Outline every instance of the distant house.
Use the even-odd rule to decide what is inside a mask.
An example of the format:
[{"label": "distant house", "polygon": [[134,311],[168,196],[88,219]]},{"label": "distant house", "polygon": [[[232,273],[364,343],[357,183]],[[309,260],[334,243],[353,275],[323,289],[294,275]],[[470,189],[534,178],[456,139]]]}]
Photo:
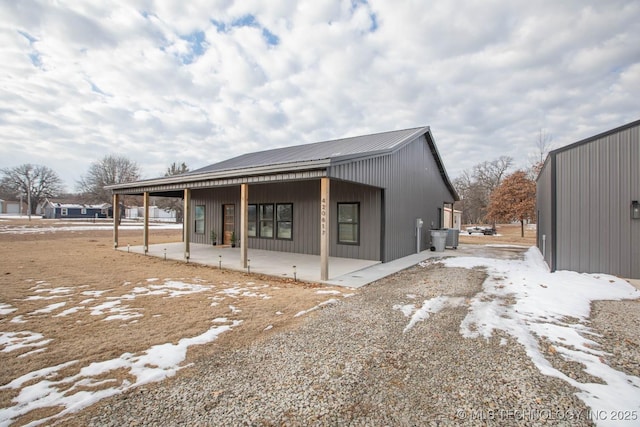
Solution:
[{"label": "distant house", "polygon": [[103,204],[95,205],[81,204],[61,203],[45,200],[43,207],[43,217],[49,219],[62,219],[67,218],[72,219],[85,218],[89,219],[113,217],[113,210],[111,204]]},{"label": "distant house", "polygon": [[592,273],[606,273],[632,279],[640,279],[640,120],[622,126],[550,152],[537,179],[537,244],[552,271],[564,269]]},{"label": "distant house", "polygon": [[[154,221],[167,222],[176,222],[176,212],[174,209],[166,210],[157,206],[149,206],[149,219]],[[144,207],[132,206],[128,206],[125,211],[125,219],[140,219],[144,218]]]},{"label": "distant house", "polygon": [[[429,127],[421,127],[249,153],[180,175],[109,186],[117,204],[120,195],[142,195],[147,201],[150,196],[181,197],[185,199],[184,225],[185,258],[189,258],[189,243],[209,244],[211,231],[216,233],[220,242],[227,245],[234,237],[240,242],[242,263],[246,268],[247,248],[316,255],[320,255],[322,281],[328,276],[328,256],[387,262],[429,248],[429,229],[444,226],[444,207],[458,201],[458,196],[447,175]],[[117,220],[113,236],[117,247]]]}]

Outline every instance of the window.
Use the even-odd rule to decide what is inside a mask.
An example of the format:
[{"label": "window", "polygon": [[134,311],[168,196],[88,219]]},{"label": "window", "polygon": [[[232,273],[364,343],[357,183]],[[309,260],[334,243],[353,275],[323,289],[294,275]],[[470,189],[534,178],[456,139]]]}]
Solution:
[{"label": "window", "polygon": [[277,204],[276,207],[277,236],[278,239],[292,239],[293,210],[293,204]]},{"label": "window", "polygon": [[248,207],[248,237],[257,237],[257,205],[251,203]]},{"label": "window", "polygon": [[265,238],[274,238],[274,204],[260,204],[259,207],[259,233],[260,237]]},{"label": "window", "polygon": [[87,214],[87,210],[84,206],[82,209],[81,207],[81,215],[85,215]]},{"label": "window", "polygon": [[195,233],[199,234],[203,234],[205,230],[205,206],[203,205],[196,205],[195,210],[195,230],[194,228]]},{"label": "window", "polygon": [[359,245],[359,203],[338,203],[338,243],[343,244],[348,244]]},{"label": "window", "polygon": [[61,208],[61,216],[68,216],[68,208]]}]

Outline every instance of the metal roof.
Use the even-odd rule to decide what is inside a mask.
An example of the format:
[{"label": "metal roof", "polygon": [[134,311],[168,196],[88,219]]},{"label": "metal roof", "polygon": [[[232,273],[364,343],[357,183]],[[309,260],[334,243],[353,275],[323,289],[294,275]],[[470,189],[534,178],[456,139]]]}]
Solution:
[{"label": "metal roof", "polygon": [[417,136],[428,131],[428,127],[415,128],[340,139],[249,153],[214,164],[190,172],[184,175],[190,175],[239,169],[245,169],[273,165],[318,161],[323,160],[343,160],[390,151],[406,142],[413,140]]},{"label": "metal roof", "polygon": [[106,186],[105,188],[124,194],[125,189],[141,191],[145,188],[153,188],[158,191],[158,186],[174,189],[175,184],[183,184],[228,179],[275,174],[295,174],[301,171],[309,171],[325,169],[336,163],[347,162],[361,158],[389,154],[423,135],[428,134],[427,140],[445,184],[457,201],[459,198],[446,173],[428,126],[413,128],[352,137],[248,153],[183,174],[133,182]]}]

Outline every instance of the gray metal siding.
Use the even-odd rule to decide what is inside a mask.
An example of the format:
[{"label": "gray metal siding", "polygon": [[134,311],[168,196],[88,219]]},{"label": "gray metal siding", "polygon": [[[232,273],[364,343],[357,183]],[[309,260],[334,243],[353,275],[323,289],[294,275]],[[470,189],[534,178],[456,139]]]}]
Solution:
[{"label": "gray metal siding", "polygon": [[416,233],[415,224],[416,218],[422,218],[424,222],[421,239],[423,249],[428,248],[430,239],[429,228],[440,228],[438,210],[443,207],[443,203],[453,203],[453,197],[445,184],[426,140],[426,136],[422,135],[410,143],[390,154],[335,166],[331,168],[328,176],[378,187],[385,189],[384,212],[385,221],[383,261],[390,261],[416,252]]},{"label": "gray metal siding", "polygon": [[205,205],[205,231],[201,234],[195,233],[194,218],[191,219],[192,223],[191,230],[191,242],[203,244],[211,244],[210,233],[213,228],[216,231],[219,244],[222,238],[222,227],[223,219],[222,204],[236,204],[236,216],[235,221],[238,226],[240,219],[239,205],[240,195],[240,186],[234,186],[232,187],[220,187],[208,189],[196,190],[192,190],[191,201],[191,212],[195,216],[195,206],[200,205]]},{"label": "gray metal siding", "polygon": [[[332,180],[330,191],[330,214],[331,226],[330,256],[375,260],[380,260],[381,193],[379,189],[361,185]],[[320,255],[320,180],[308,180],[274,184],[257,184],[249,186],[249,204],[272,203],[293,203],[293,240],[249,238],[249,248],[317,255]],[[220,240],[222,233],[222,204],[236,204],[236,226],[239,230],[240,218],[239,204],[240,196],[240,186],[234,186],[192,191],[192,213],[197,205],[205,205],[205,232],[199,235],[192,231],[191,241],[195,243],[210,244],[210,230],[214,228]],[[360,245],[337,245],[337,202],[360,202],[360,226],[361,236]]]},{"label": "gray metal siding", "polygon": [[568,269],[583,272],[595,272],[608,273],[633,278],[640,278],[639,264],[640,221],[630,219],[630,205],[632,200],[640,200],[640,125],[603,137],[556,154],[557,168],[557,269]]},{"label": "gray metal siding", "polygon": [[553,166],[550,158],[548,158],[537,180],[537,203],[537,245],[549,267],[553,270],[553,234],[552,230],[553,210],[553,202],[552,179]]},{"label": "gray metal siding", "polygon": [[[332,180],[330,191],[330,221],[331,225],[330,256],[372,260],[381,261],[380,244],[380,235],[382,216],[382,198],[380,189],[341,181]],[[337,244],[338,236],[337,203],[360,202],[360,208],[360,245]]]},{"label": "gray metal siding", "polygon": [[319,230],[320,205],[319,200],[320,194],[319,181],[314,180],[310,181],[301,181],[282,184],[249,185],[249,204],[272,203],[293,203],[293,240],[255,238],[249,237],[249,248],[276,251],[309,254],[319,254],[320,249]]}]

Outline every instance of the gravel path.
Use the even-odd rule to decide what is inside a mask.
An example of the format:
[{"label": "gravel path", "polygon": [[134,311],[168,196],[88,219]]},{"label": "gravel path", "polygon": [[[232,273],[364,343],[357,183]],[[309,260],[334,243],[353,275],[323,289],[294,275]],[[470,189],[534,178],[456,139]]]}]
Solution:
[{"label": "gravel path", "polygon": [[[587,407],[575,396],[577,390],[561,380],[541,375],[518,343],[509,336],[496,333],[490,340],[462,338],[459,329],[468,309],[468,299],[480,291],[484,275],[483,271],[440,267],[436,264],[426,267],[414,267],[366,287],[361,293],[307,315],[300,327],[288,332],[276,333],[263,341],[244,348],[216,353],[215,357],[200,360],[178,377],[153,386],[137,389],[104,401],[64,423],[100,426],[169,425],[418,425],[592,425],[586,418]],[[624,310],[636,311],[634,322],[638,322],[638,301],[597,303],[593,327],[605,334],[603,347],[617,346],[611,357],[631,374],[638,375],[638,339],[618,332],[626,329],[620,304],[627,304]],[[408,320],[394,305],[420,302],[441,295],[460,297],[461,304],[443,309],[404,333]],[[580,366],[562,366],[562,361],[556,361],[562,371],[573,371],[580,378]],[[553,419],[556,412],[573,419]]]}]

